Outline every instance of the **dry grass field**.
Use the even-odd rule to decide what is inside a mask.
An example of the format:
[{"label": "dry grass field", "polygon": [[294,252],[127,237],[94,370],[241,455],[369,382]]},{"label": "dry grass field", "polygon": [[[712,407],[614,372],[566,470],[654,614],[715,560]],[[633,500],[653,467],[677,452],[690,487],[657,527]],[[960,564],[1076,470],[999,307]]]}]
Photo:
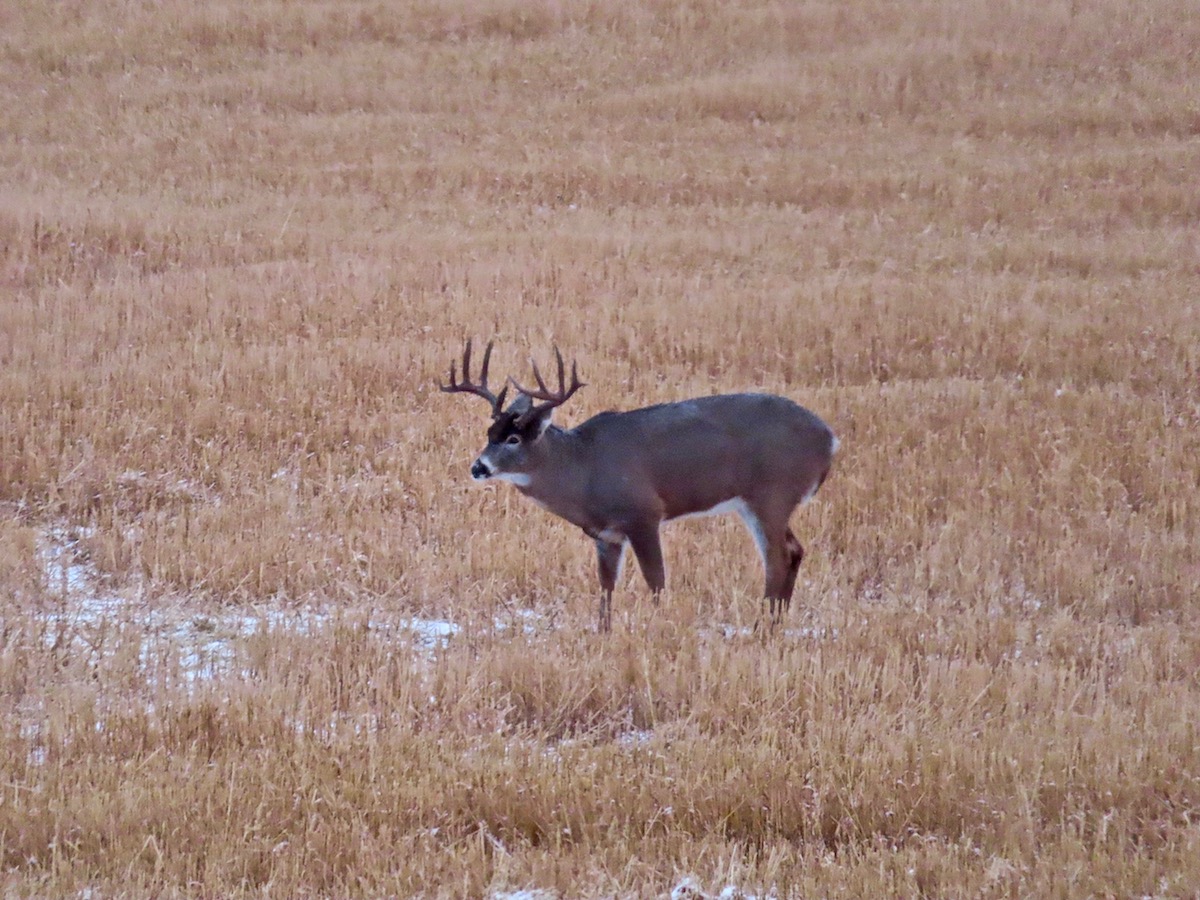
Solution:
[{"label": "dry grass field", "polygon": [[[18,897],[776,897],[1198,897],[1200,890],[1200,22],[1194,0],[617,2],[302,0],[0,3],[0,895]],[[785,394],[824,416],[843,441],[832,478],[792,524],[809,551],[785,625],[762,629],[758,554],[734,517],[667,526],[668,593],[655,607],[632,564],[617,587],[612,635],[597,634],[593,544],[504,485],[474,486],[466,470],[485,440],[485,404],[435,390],[466,336],[498,339],[493,371],[522,377],[558,343],[589,384],[557,417],[569,425],[600,411],[749,388]]]}]

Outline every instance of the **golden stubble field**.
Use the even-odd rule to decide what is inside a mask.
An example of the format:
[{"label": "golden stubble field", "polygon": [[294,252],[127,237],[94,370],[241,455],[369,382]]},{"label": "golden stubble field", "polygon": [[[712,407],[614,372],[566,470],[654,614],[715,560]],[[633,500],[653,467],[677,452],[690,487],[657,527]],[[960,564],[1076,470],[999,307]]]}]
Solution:
[{"label": "golden stubble field", "polygon": [[[7,896],[699,897],[1192,897],[1200,890],[1200,552],[1200,20],[1192,2],[691,2],[84,2],[0,3],[0,889]],[[822,414],[843,440],[833,477],[792,523],[809,551],[789,618],[775,633],[759,628],[760,563],[736,519],[684,522],[665,529],[670,590],[654,608],[632,564],[618,587],[612,635],[596,635],[592,543],[505,486],[478,488],[466,476],[488,421],[482,402],[437,394],[434,384],[468,336],[498,339],[493,370],[523,377],[559,343],[590,384],[558,416],[567,425],[600,411],[747,388],[783,393]]]}]

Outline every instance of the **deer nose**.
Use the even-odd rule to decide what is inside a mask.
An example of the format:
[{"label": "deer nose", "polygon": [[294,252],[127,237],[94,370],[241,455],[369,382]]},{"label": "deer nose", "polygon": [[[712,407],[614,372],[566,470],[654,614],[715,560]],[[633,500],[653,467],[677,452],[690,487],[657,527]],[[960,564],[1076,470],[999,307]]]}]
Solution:
[{"label": "deer nose", "polygon": [[489,477],[491,473],[488,467],[482,461],[477,459],[471,467],[470,472],[473,479],[478,480],[483,480]]}]

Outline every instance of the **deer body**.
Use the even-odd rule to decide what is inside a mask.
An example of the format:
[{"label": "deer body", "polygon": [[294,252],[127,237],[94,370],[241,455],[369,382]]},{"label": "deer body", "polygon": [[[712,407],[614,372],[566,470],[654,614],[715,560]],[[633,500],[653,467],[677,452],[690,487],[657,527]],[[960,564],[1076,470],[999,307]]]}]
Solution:
[{"label": "deer body", "polygon": [[830,470],[838,440],[819,417],[788,399],[767,394],[735,394],[711,396],[628,411],[602,413],[569,430],[551,425],[550,412],[581,386],[572,368],[572,387],[566,390],[562,359],[558,356],[560,391],[551,393],[534,367],[540,390],[517,387],[521,394],[505,411],[502,399],[486,390],[486,374],[491,344],[484,358],[480,386],[468,382],[469,345],[463,361],[464,382],[451,381],[443,390],[473,392],[492,400],[494,421],[488,432],[488,444],[470,469],[475,480],[505,479],[539,504],[582,529],[596,544],[601,590],[600,625],[610,627],[611,598],[627,546],[631,546],[650,590],[657,594],[665,588],[665,570],[659,538],[660,523],[680,517],[735,512],[742,517],[762,556],[766,577],[764,592],[775,620],[790,602],[804,550],[788,526],[792,511],[815,494]]}]

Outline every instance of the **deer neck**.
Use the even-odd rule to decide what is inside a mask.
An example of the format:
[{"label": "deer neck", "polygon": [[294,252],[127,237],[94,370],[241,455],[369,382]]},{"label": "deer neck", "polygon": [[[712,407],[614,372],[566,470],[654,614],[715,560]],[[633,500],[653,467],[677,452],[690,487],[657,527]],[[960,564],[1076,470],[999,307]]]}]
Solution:
[{"label": "deer neck", "polygon": [[587,481],[586,470],[587,466],[579,439],[571,432],[551,425],[538,442],[537,465],[529,472],[530,480],[528,484],[518,485],[518,490],[552,512],[576,524],[582,525],[587,518],[584,511],[584,498]]}]

